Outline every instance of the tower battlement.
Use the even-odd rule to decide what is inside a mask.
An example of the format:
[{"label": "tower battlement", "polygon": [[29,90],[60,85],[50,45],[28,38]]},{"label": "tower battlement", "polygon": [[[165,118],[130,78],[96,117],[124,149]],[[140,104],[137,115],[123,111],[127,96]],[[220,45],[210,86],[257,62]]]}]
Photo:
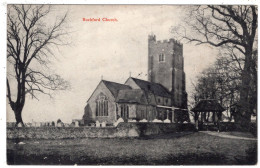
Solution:
[{"label": "tower battlement", "polygon": [[152,34],[148,36],[149,41],[156,41],[156,35]]},{"label": "tower battlement", "polygon": [[148,38],[149,41],[152,41],[157,44],[160,43],[173,43],[183,46],[183,44],[177,40],[176,40],[173,38],[161,40],[156,40],[156,35],[152,35],[154,34],[148,36]]}]

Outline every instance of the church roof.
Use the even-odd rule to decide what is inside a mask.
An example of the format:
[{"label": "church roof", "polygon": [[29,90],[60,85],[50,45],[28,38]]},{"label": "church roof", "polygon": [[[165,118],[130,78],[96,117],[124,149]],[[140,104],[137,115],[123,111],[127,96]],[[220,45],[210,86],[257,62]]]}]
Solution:
[{"label": "church roof", "polygon": [[111,92],[115,98],[117,97],[119,90],[131,89],[131,87],[127,85],[117,83],[109,81],[103,80],[102,81]]},{"label": "church roof", "polygon": [[134,103],[143,104],[147,104],[147,101],[144,94],[144,91],[140,89],[134,89],[130,90],[120,90],[117,97],[116,101],[119,103]]},{"label": "church roof", "polygon": [[139,79],[130,77],[134,80],[134,81],[140,88],[146,92],[151,92],[156,95],[159,96],[171,98],[171,93],[162,85],[158,83],[155,83]]},{"label": "church roof", "polygon": [[191,110],[191,111],[196,112],[222,112],[226,110],[216,101],[218,100],[214,100],[210,99],[212,100],[200,100],[196,106],[192,109]]}]

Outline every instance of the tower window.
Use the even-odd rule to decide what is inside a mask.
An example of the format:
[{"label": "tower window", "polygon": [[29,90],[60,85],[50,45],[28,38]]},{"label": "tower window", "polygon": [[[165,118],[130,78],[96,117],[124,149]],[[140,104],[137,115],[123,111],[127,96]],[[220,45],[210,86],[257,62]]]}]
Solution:
[{"label": "tower window", "polygon": [[165,60],[165,56],[162,52],[160,55],[159,53],[159,62],[164,62]]}]

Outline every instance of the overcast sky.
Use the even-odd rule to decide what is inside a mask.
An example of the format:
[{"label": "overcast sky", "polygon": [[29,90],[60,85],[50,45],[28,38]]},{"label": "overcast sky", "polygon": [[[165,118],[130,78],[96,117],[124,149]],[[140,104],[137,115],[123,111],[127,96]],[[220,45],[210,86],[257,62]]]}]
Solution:
[{"label": "overcast sky", "polygon": [[[56,93],[52,100],[47,96],[43,95],[39,96],[39,100],[33,100],[28,97],[22,114],[24,122],[39,121],[56,121],[59,117],[63,122],[71,123],[72,119],[81,119],[84,113],[84,109],[87,100],[100,81],[102,75],[104,80],[112,81],[120,83],[124,83],[129,76],[130,71],[133,77],[137,77],[139,73],[143,73],[139,78],[147,80],[148,59],[148,35],[152,32],[155,34],[158,40],[162,40],[172,38],[170,31],[171,26],[176,26],[182,22],[182,16],[184,12],[180,6],[152,5],[85,5],[59,5],[54,7],[55,10],[59,14],[69,10],[69,23],[71,34],[70,34],[73,44],[70,46],[61,47],[59,52],[54,53],[59,58],[52,65],[56,72],[71,83],[72,90]],[[189,95],[192,93],[192,86],[191,81],[195,81],[197,75],[204,69],[211,65],[214,61],[218,52],[210,47],[205,45],[201,46],[196,46],[184,43],[184,67],[186,75],[186,89]],[[82,18],[116,18],[118,22],[84,22]],[[7,105],[7,121],[15,121],[13,111]],[[51,17],[55,19],[55,11]]]}]

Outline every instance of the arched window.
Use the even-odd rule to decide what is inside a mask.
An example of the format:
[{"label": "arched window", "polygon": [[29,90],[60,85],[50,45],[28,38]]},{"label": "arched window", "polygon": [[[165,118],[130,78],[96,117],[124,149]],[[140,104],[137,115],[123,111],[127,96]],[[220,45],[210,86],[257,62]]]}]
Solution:
[{"label": "arched window", "polygon": [[108,100],[106,96],[102,93],[101,93],[98,97],[96,101],[96,116],[108,116]]},{"label": "arched window", "polygon": [[122,104],[121,107],[121,117],[124,118],[129,118],[129,106],[125,104]]}]

